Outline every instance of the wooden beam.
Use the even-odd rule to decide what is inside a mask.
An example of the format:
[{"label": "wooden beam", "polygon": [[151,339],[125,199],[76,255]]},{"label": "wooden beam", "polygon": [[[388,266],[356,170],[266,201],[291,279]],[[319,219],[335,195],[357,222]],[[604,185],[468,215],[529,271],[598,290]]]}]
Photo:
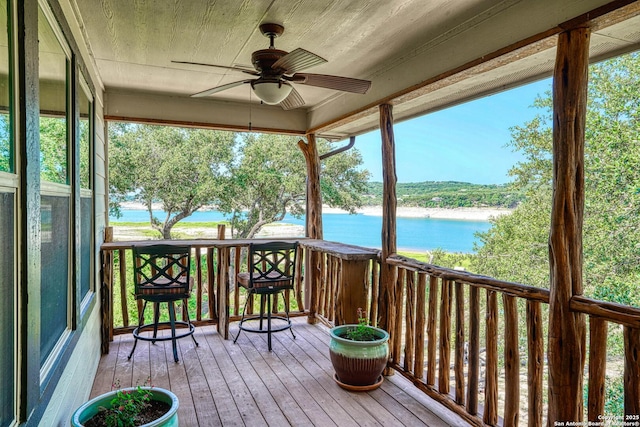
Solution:
[{"label": "wooden beam", "polygon": [[549,239],[550,279],[549,341],[548,351],[549,371],[549,426],[556,422],[583,421],[582,381],[585,359],[586,328],[584,315],[570,310],[571,296],[583,294],[582,273],[582,230],[584,210],[584,138],[586,113],[590,30],[586,27],[572,29],[559,35],[553,83],[553,193],[550,235]]},{"label": "wooden beam", "polygon": [[382,144],[383,178],[383,211],[381,241],[382,254],[379,312],[379,327],[393,333],[395,322],[395,299],[397,276],[397,268],[387,263],[386,259],[396,252],[396,207],[397,203],[396,188],[395,139],[394,141],[392,105],[388,104],[379,105],[380,117],[380,124]]}]

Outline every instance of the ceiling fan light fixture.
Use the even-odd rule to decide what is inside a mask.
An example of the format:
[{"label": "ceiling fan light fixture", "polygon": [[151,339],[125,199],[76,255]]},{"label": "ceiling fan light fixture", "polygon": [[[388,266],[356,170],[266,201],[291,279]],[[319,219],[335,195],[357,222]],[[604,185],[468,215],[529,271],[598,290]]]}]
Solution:
[{"label": "ceiling fan light fixture", "polygon": [[261,79],[256,79],[251,84],[256,95],[265,103],[271,105],[276,105],[278,104],[288,97],[292,89],[291,85],[285,82],[279,81],[264,81]]}]

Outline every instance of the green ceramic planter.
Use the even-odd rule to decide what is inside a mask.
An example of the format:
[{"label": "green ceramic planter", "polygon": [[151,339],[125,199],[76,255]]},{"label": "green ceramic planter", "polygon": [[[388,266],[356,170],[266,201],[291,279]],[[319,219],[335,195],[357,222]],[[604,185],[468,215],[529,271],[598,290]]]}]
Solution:
[{"label": "green ceramic planter", "polygon": [[341,387],[351,390],[370,390],[378,387],[382,381],[381,375],[387,363],[389,355],[389,348],[388,344],[389,334],[382,329],[369,326],[377,337],[376,341],[355,341],[341,337],[347,329],[353,328],[358,325],[341,325],[331,329],[330,355],[336,374],[336,380]]},{"label": "green ceramic planter", "polygon": [[[142,387],[140,388],[152,390],[153,394],[152,399],[168,403],[171,407],[167,413],[153,422],[145,424],[140,427],[178,427],[178,414],[177,414],[179,403],[177,396],[169,390],[156,387]],[[109,408],[111,405],[111,401],[114,397],[117,391],[115,390],[96,397],[79,407],[74,413],[71,420],[71,427],[83,427],[85,422],[92,418],[99,411],[99,407],[104,407]],[[136,387],[122,389],[125,391],[136,391]]]}]

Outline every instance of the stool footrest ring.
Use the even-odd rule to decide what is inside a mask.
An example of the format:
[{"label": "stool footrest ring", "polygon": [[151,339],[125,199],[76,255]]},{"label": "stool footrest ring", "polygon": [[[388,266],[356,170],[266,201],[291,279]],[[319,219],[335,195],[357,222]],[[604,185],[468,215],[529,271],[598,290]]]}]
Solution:
[{"label": "stool footrest ring", "polygon": [[[132,333],[135,338],[146,341],[166,341],[171,340],[175,337],[170,336],[158,337],[152,337],[139,335],[143,332],[148,331],[153,331],[154,325],[153,323],[149,323],[135,328]],[[184,321],[175,321],[176,333],[175,339],[181,338],[192,335],[195,331],[195,327],[192,323]],[[158,329],[170,329],[170,322],[158,322]],[[187,328],[186,330],[177,335],[177,331]],[[169,326],[169,328],[159,328],[163,326]],[[186,327],[184,328],[178,328],[181,326]]]},{"label": "stool footrest ring", "polygon": [[263,333],[276,332],[286,330],[291,328],[292,324],[290,320],[285,317],[279,316],[271,316],[271,321],[273,322],[274,320],[287,322],[283,325],[279,325],[274,327],[273,323],[272,324],[271,330],[267,329],[266,324],[268,319],[266,316],[262,317],[262,320],[265,324],[265,328],[261,329],[244,326],[245,322],[259,322],[261,319],[259,315],[247,317],[240,321],[239,325],[239,329],[248,332]]}]

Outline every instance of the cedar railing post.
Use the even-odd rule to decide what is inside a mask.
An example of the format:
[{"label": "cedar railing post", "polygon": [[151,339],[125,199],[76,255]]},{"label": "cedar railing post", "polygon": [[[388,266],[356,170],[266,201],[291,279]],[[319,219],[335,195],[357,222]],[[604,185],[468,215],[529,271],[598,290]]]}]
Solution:
[{"label": "cedar railing post", "polygon": [[[395,158],[395,145],[393,127],[392,105],[388,104],[379,105],[382,145],[383,179],[382,221],[381,246],[381,278],[378,310],[379,308],[379,319],[378,326],[393,334],[396,319],[395,312],[395,300],[397,277],[397,268],[387,263],[387,258],[396,252],[396,207],[397,203],[396,192],[396,184],[397,180]],[[393,342],[392,336],[389,342]],[[395,355],[391,355],[392,361]]]},{"label": "cedar railing post", "polygon": [[[217,332],[223,335],[226,341],[229,337],[229,272],[229,249],[221,247],[217,249],[218,254],[217,263],[217,300],[218,304],[217,311]],[[226,228],[224,224],[218,224],[218,239],[223,240],[226,238],[225,233]]]},{"label": "cedar railing post", "polygon": [[638,415],[640,415],[640,329],[627,326],[623,328],[625,361],[624,370],[624,410],[625,420],[638,420]]},{"label": "cedar railing post", "polygon": [[571,296],[582,294],[582,229],[584,209],[584,137],[586,112],[590,29],[586,28],[577,28],[559,34],[553,82],[553,195],[549,243],[550,277],[549,342],[548,350],[549,372],[549,410],[548,425],[553,426],[555,422],[582,421],[583,417],[582,379],[585,360],[586,329],[584,315],[569,310]]},{"label": "cedar railing post", "polygon": [[588,420],[598,424],[604,414],[605,392],[606,358],[607,331],[608,329],[606,320],[594,316],[590,318],[589,324],[590,330],[589,365],[588,410]]},{"label": "cedar railing post", "polygon": [[[101,253],[101,280],[100,287],[101,309],[101,348],[102,354],[109,354],[109,342],[113,340],[112,301],[113,275],[113,251],[103,251]],[[104,243],[113,241],[113,227],[105,227],[104,232]]]},{"label": "cedar railing post", "polygon": [[[315,134],[308,134],[306,143],[302,140],[298,141],[298,145],[305,157],[307,170],[306,215],[306,237],[314,239],[323,239],[322,220],[322,200],[320,184],[320,160],[316,143]],[[320,279],[319,275],[321,258],[320,254],[315,251],[308,250],[305,259],[305,295],[306,299],[305,304],[309,308],[308,323],[312,324],[316,322],[317,303],[317,295]]]}]

